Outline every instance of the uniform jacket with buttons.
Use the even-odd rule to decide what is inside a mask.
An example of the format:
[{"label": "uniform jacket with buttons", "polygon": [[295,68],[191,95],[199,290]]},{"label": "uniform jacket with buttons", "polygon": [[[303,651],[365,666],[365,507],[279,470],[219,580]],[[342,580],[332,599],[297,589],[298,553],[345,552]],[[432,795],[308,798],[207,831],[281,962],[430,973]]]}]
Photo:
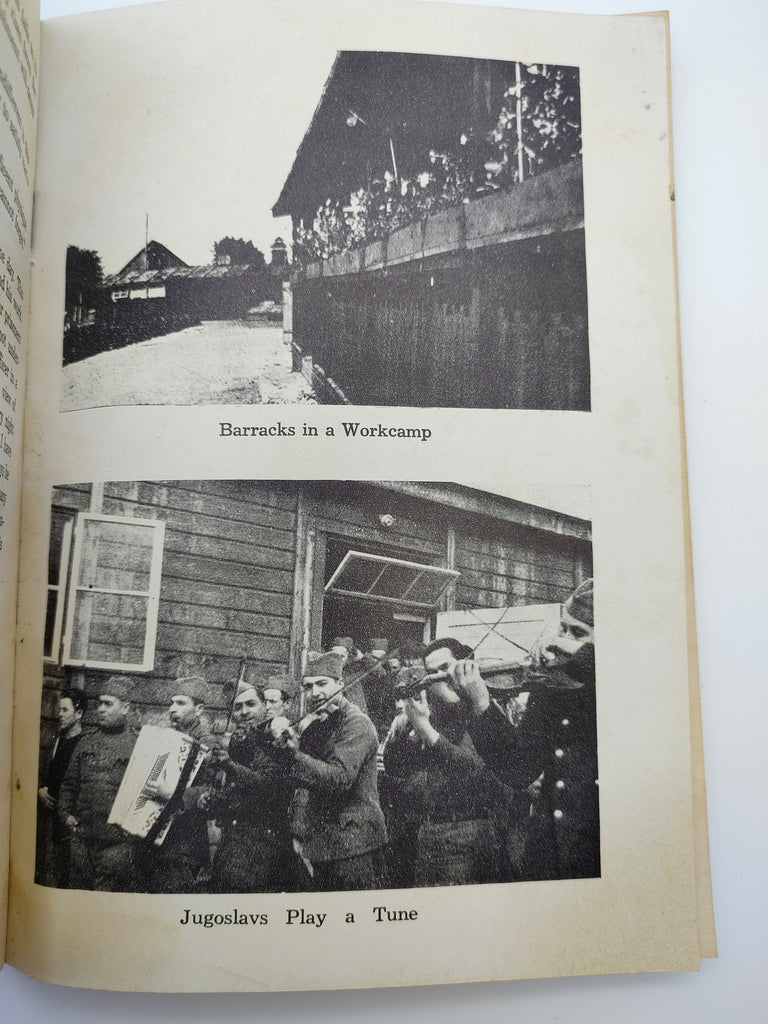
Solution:
[{"label": "uniform jacket with buttons", "polygon": [[600,876],[597,743],[593,647],[586,644],[567,669],[573,680],[573,688],[549,687],[543,684],[532,690],[527,709],[519,726],[514,727],[494,704],[470,723],[469,730],[478,752],[488,766],[513,788],[524,789],[543,774],[540,809],[526,856],[528,877],[580,878]]},{"label": "uniform jacket with buttons", "polygon": [[410,827],[426,820],[437,822],[491,818],[503,810],[504,794],[502,785],[488,770],[473,745],[466,727],[467,720],[462,707],[458,707],[459,714],[439,716],[439,706],[431,722],[441,735],[434,745],[428,745],[413,728],[388,735],[383,752],[384,767],[383,792],[385,783],[392,812],[390,819],[391,830]]}]

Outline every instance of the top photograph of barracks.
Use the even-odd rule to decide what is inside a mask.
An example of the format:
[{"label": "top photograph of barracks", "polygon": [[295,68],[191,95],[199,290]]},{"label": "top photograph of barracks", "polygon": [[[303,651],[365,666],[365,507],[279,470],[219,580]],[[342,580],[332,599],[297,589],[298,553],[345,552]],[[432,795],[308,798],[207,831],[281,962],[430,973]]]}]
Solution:
[{"label": "top photograph of barracks", "polygon": [[[64,410],[100,404],[238,402],[306,402],[334,404],[589,411],[590,394],[579,81],[578,68],[418,54],[340,51],[276,201],[272,213],[292,220],[290,245],[276,238],[269,263],[253,245],[226,238],[215,246],[210,266],[192,267],[172,252],[172,239],[151,240],[117,273],[105,274],[97,254],[69,248],[64,338]],[[194,330],[195,361],[217,360],[224,345],[231,379],[219,381],[215,392],[206,373],[191,375],[187,391],[153,391],[169,362],[182,375],[191,350],[185,340]],[[136,378],[134,385],[104,386],[109,378]]]}]

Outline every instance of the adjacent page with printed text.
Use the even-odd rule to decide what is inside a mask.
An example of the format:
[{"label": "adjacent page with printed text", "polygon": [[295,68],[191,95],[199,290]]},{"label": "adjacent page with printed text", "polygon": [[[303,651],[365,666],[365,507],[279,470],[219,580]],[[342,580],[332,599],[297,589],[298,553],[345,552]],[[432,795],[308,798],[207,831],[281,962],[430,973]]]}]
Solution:
[{"label": "adjacent page with printed text", "polygon": [[39,3],[16,0],[0,6],[0,239],[0,666],[0,722],[2,729],[0,767],[0,943],[4,937],[6,925],[11,778],[11,736],[15,648],[16,602],[22,480],[22,455],[30,278],[30,248],[38,99],[39,57]]}]

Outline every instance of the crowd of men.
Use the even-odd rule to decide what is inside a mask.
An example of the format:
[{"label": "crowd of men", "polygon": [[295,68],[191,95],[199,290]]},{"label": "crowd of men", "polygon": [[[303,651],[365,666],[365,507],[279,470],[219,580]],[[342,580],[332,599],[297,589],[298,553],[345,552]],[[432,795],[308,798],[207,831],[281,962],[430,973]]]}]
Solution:
[{"label": "crowd of men", "polygon": [[[137,740],[131,724],[134,681],[113,675],[98,686],[95,728],[83,728],[86,696],[73,690],[60,693],[59,733],[39,797],[43,842],[37,876],[57,887],[151,893],[336,891],[600,876],[592,580],[587,580],[564,602],[559,636],[535,645],[517,690],[503,692],[455,637],[437,638],[416,655],[376,637],[363,655],[351,637],[336,637],[327,652],[310,652],[302,680],[270,675],[258,686],[244,681],[237,687],[229,732],[213,737],[206,728],[207,683],[197,675],[176,679],[169,694],[168,725],[208,750],[190,785],[174,788],[162,774],[144,784],[143,795],[167,809],[168,828],[161,841],[130,834],[107,820]],[[508,697],[522,690],[525,701]]]}]

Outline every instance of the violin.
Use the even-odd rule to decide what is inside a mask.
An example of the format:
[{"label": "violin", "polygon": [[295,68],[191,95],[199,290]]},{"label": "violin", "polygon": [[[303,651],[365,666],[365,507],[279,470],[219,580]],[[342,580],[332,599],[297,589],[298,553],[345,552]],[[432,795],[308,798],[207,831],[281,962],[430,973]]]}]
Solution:
[{"label": "violin", "polygon": [[[475,664],[490,690],[519,691],[528,691],[540,688],[555,689],[577,689],[585,685],[565,669],[576,659],[572,658],[560,658],[540,666],[518,662],[496,662],[484,663],[479,659]],[[452,674],[446,671],[428,674],[396,685],[395,690],[396,697],[414,696],[434,683],[441,681],[452,683]]]}]

